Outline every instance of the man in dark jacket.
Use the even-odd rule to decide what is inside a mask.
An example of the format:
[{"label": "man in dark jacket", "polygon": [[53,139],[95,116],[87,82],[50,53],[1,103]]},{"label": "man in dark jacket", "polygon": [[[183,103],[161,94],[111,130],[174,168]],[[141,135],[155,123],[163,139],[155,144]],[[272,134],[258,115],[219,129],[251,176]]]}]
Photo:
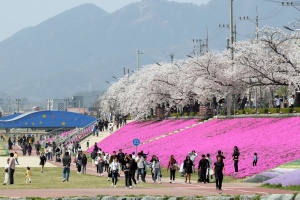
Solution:
[{"label": "man in dark jacket", "polygon": [[62,160],[63,166],[63,182],[67,181],[68,183],[70,173],[71,157],[69,156],[69,152],[66,152]]},{"label": "man in dark jacket", "polygon": [[97,153],[94,149],[92,153],[91,152],[92,166],[95,166],[95,158],[97,157]]},{"label": "man in dark jacket", "polygon": [[208,178],[207,177],[207,173],[208,175],[207,171],[209,164],[208,160],[206,159],[204,154],[203,153],[202,158],[199,162],[198,170],[199,172],[199,177],[198,182],[202,182],[206,183]]}]

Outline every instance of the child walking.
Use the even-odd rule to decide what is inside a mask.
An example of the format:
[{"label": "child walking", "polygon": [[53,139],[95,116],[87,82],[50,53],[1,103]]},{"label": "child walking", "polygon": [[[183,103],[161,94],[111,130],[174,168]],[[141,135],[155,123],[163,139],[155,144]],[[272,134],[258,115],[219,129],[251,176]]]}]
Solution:
[{"label": "child walking", "polygon": [[18,166],[19,164],[18,159],[18,155],[16,151],[14,154],[15,161]]},{"label": "child walking", "polygon": [[256,166],[257,164],[258,158],[257,153],[254,153],[254,155],[253,166]]},{"label": "child walking", "polygon": [[30,170],[30,167],[27,167],[26,174],[26,183],[29,183],[27,182],[31,183],[31,180],[32,174]]},{"label": "child walking", "polygon": [[9,168],[8,170],[9,166],[9,163],[10,159],[7,159],[7,164],[5,165],[4,172],[3,172],[5,175],[5,177],[3,185],[7,185],[9,181]]}]

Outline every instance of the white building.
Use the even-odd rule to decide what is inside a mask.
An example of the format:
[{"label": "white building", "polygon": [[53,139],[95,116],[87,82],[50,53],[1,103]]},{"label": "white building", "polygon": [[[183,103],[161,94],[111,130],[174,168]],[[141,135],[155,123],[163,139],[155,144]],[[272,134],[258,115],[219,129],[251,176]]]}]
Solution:
[{"label": "white building", "polygon": [[84,107],[83,102],[83,96],[73,96],[63,99],[48,99],[47,102],[47,110],[56,110],[65,111],[69,108],[82,108]]}]

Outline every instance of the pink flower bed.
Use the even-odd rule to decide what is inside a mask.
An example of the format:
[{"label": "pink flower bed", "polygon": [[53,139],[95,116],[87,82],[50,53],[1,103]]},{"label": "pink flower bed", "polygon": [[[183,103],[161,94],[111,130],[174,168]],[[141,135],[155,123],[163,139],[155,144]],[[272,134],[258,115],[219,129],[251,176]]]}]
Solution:
[{"label": "pink flower bed", "polygon": [[[197,120],[194,119],[190,120],[165,120],[157,122],[152,121],[150,122],[133,122],[128,124],[100,142],[98,145],[100,147],[105,151],[112,153],[114,150],[123,149],[129,148],[133,146],[132,141],[136,138],[140,139],[141,143],[149,141],[150,139],[154,139],[165,134],[167,134],[176,130],[181,129],[194,124],[198,123]],[[92,152],[93,146],[86,151],[88,152]]]},{"label": "pink flower bed", "polygon": [[[219,120],[219,119],[210,121],[186,130],[151,142],[138,147],[138,151],[150,152],[150,156],[154,154],[157,155],[164,165],[167,165],[170,155],[174,155],[178,162],[181,163],[190,151],[194,150],[198,153],[198,157],[195,163],[197,168],[201,154],[205,154],[210,153],[214,162],[216,159],[217,150],[222,150],[226,158],[224,161],[227,175],[233,176],[239,178],[253,175],[276,167],[282,164],[296,160],[300,158],[300,136],[299,132],[300,122],[300,118],[296,117],[294,118],[255,118]],[[165,134],[172,130],[172,126],[180,125],[179,121],[152,124],[142,127],[139,124],[133,123],[123,128],[99,143],[99,147],[108,152],[129,146],[133,138],[142,138],[142,142],[147,139],[159,135],[165,131]],[[234,174],[232,155],[234,146],[238,146],[240,151],[239,172]],[[253,155],[255,151],[258,155],[258,163],[256,167],[252,167]],[[136,150],[131,144],[131,148],[124,150],[128,153]],[[143,136],[149,133],[149,137]]]}]

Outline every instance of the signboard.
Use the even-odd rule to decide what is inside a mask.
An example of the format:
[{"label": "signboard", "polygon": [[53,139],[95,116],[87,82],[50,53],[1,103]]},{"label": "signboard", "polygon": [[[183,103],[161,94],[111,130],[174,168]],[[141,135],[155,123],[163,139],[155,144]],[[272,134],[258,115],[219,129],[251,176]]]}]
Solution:
[{"label": "signboard", "polygon": [[140,145],[140,140],[136,138],[133,140],[133,145],[137,147],[138,146]]}]

